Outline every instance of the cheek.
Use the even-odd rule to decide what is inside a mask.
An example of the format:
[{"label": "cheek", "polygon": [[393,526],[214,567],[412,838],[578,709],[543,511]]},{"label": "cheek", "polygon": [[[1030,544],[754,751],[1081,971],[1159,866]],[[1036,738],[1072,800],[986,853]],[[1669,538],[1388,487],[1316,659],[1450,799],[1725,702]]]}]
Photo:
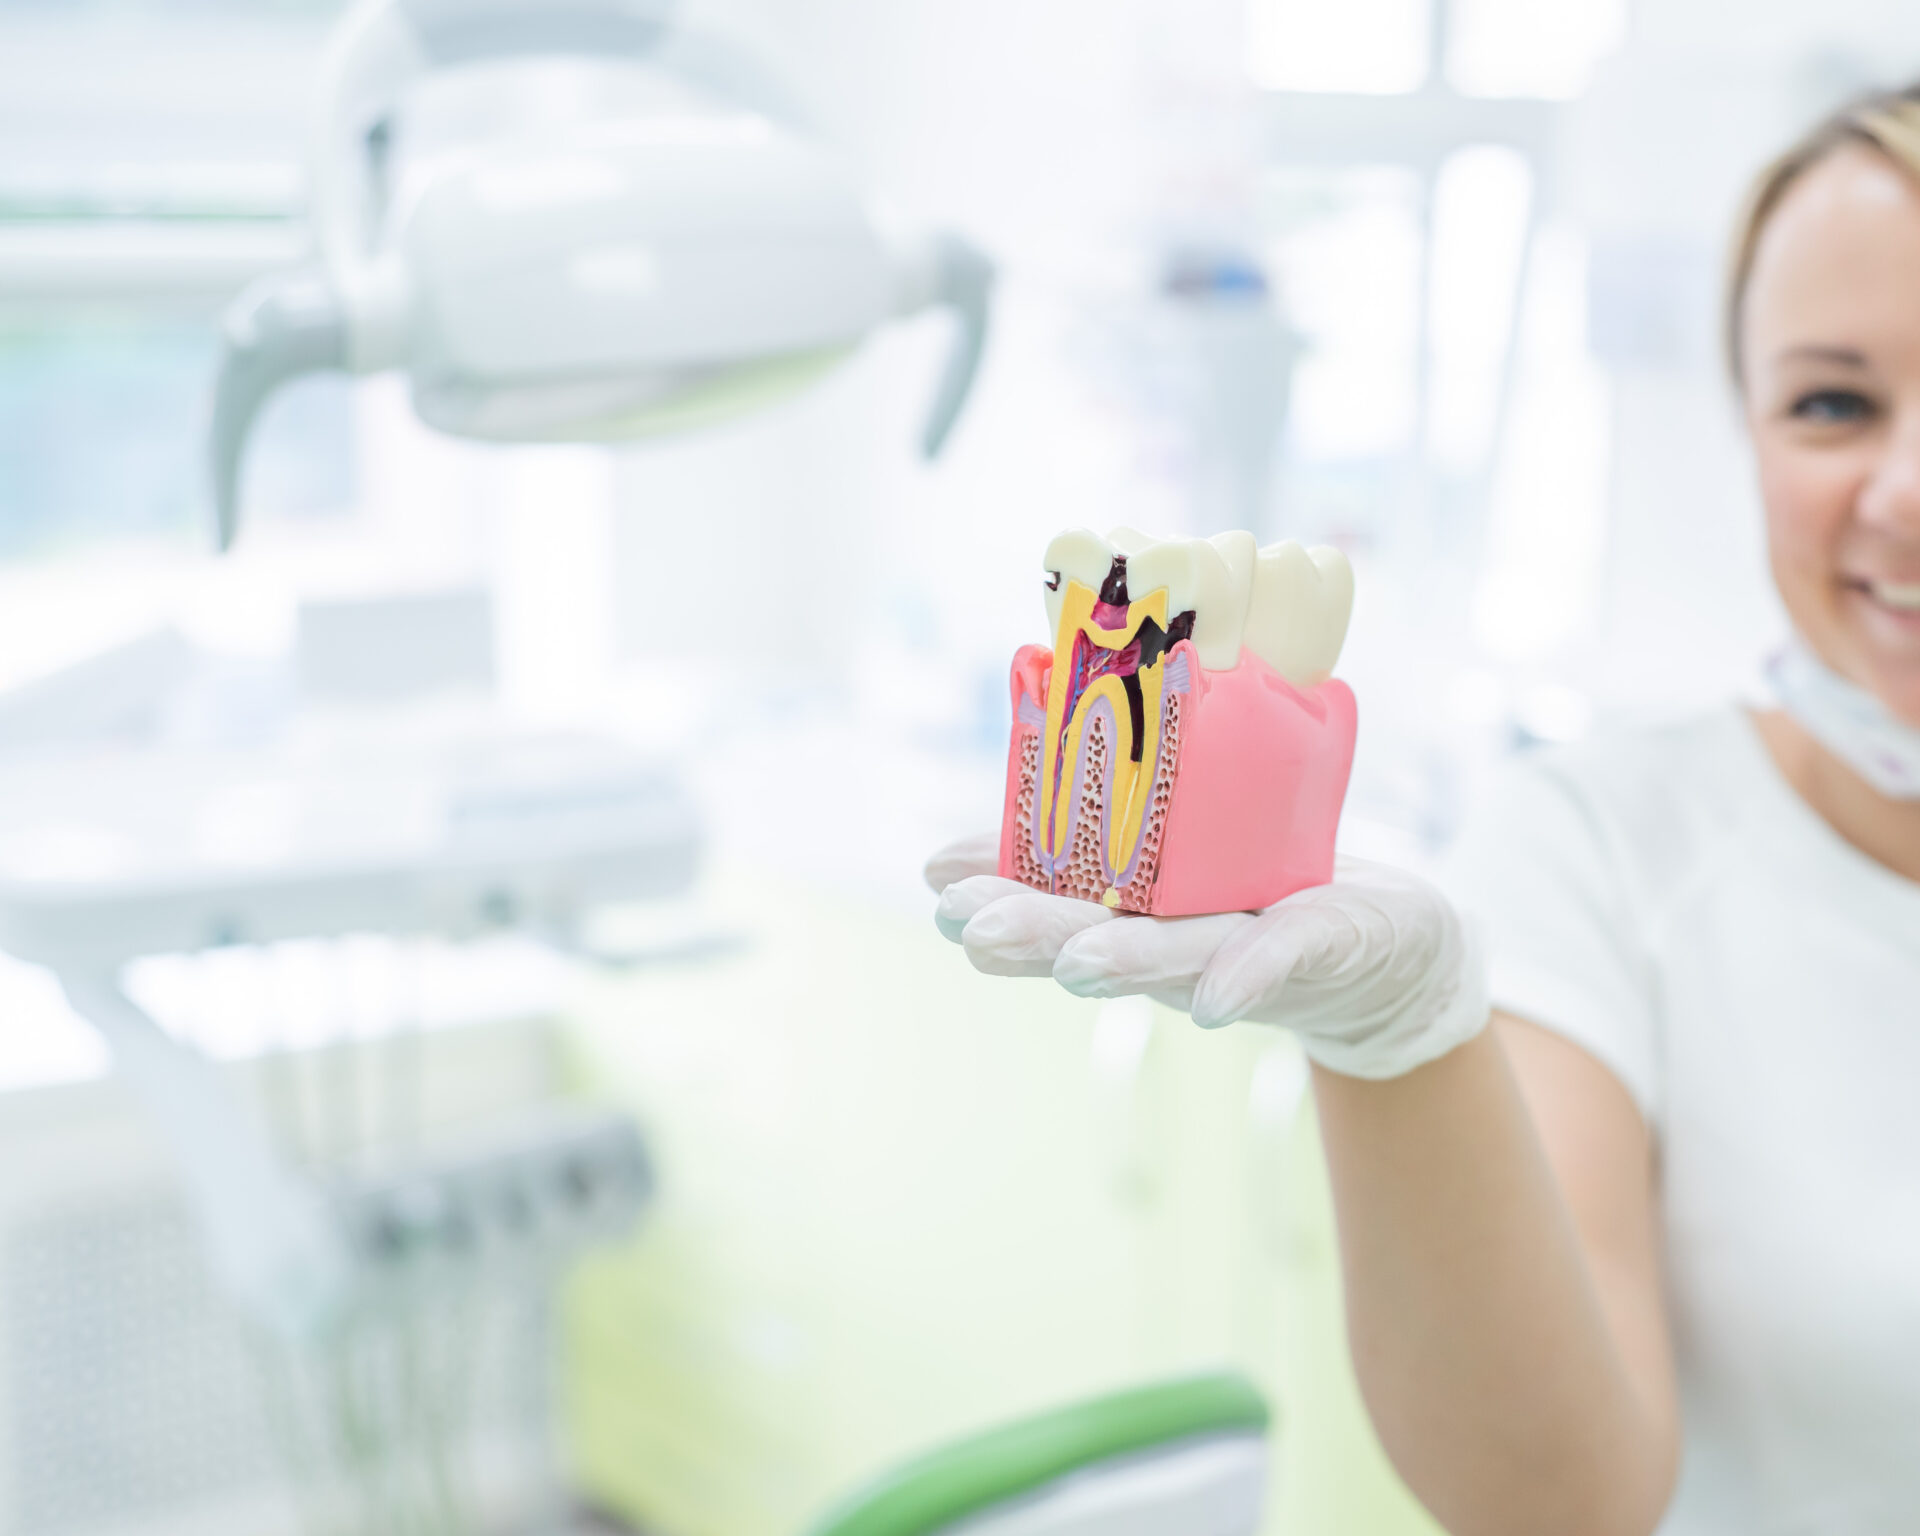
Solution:
[{"label": "cheek", "polygon": [[1760,484],[1767,519],[1771,564],[1782,594],[1789,598],[1832,586],[1843,533],[1849,524],[1861,474],[1846,455],[1769,442],[1755,437]]}]

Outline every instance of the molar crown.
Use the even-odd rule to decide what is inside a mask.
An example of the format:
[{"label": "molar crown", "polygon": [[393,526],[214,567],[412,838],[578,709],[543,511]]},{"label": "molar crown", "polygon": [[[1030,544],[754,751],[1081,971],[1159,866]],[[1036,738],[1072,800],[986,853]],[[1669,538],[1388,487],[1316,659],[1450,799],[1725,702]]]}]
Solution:
[{"label": "molar crown", "polygon": [[1284,541],[1259,551],[1253,578],[1253,593],[1243,643],[1296,687],[1309,688],[1327,680],[1338,660],[1350,619],[1354,587],[1352,568],[1343,552],[1330,546],[1305,547],[1295,541]]},{"label": "molar crown", "polygon": [[1098,592],[1118,556],[1125,558],[1129,596],[1136,600],[1164,586],[1168,592],[1168,617],[1190,610],[1195,614],[1193,641],[1203,668],[1225,671],[1237,665],[1244,645],[1296,687],[1312,687],[1327,679],[1338,659],[1351,614],[1354,578],[1345,554],[1329,546],[1309,549],[1290,539],[1258,550],[1252,534],[1236,530],[1205,539],[1159,540],[1123,525],[1104,537],[1083,528],[1060,534],[1048,546],[1044,564],[1052,584],[1045,595],[1050,631],[1057,631],[1065,583],[1074,580]]}]

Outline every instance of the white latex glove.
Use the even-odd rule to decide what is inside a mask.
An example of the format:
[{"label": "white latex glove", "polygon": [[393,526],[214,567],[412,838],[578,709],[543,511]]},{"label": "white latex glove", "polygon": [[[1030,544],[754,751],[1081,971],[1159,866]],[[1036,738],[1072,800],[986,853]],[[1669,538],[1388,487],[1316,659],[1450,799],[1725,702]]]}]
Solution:
[{"label": "white latex glove", "polygon": [[1309,1057],[1331,1070],[1365,1078],[1395,1077],[1440,1056],[1484,1028],[1489,1011],[1483,960],[1459,914],[1432,884],[1391,866],[1341,858],[1333,884],[1306,889],[1262,911],[1183,918],[1123,916],[1095,903],[1048,895],[992,873],[998,843],[977,838],[944,851],[928,863],[928,879],[942,890],[935,921],[945,935],[961,943],[977,969],[999,975],[1052,976],[1071,993],[1092,998],[1144,993],[1212,1028],[1243,1019],[1286,1026],[1298,1034]]},{"label": "white latex glove", "polygon": [[986,834],[958,841],[937,853],[925,865],[925,879],[941,896],[934,919],[943,936],[962,944],[975,967],[989,974],[1012,976],[1050,976],[1063,943],[1084,929],[1113,919],[1117,914],[1097,904],[1047,895],[1021,883],[997,876],[998,835]]}]

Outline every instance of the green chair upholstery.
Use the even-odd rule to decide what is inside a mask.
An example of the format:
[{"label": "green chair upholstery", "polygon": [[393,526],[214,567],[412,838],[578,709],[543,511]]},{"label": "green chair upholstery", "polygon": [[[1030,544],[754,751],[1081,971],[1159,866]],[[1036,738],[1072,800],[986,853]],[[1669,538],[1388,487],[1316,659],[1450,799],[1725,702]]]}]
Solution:
[{"label": "green chair upholstery", "polygon": [[1120,1529],[1149,1536],[1251,1536],[1258,1526],[1263,1490],[1269,1410],[1258,1389],[1238,1374],[1209,1374],[1161,1382],[1056,1409],[931,1452],[892,1470],[848,1498],[812,1527],[809,1536],[932,1536],[965,1527],[984,1536]]}]

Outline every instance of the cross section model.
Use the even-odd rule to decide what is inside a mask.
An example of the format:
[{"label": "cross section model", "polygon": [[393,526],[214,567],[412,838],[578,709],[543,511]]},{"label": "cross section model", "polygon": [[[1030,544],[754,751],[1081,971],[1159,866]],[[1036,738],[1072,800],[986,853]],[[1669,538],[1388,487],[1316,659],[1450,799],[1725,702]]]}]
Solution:
[{"label": "cross section model", "polygon": [[1332,877],[1335,833],[1351,769],[1357,719],[1353,693],[1330,675],[1344,641],[1354,592],[1351,568],[1339,550],[1285,541],[1260,550],[1249,532],[1164,542],[1118,527],[1105,537],[1079,529],[1054,538],[1045,555],[1045,598],[1054,645],[1021,647],[1010,675],[1013,716],[999,858],[999,873],[1048,892],[1092,900],[1128,912],[1170,916],[1259,908]]}]

